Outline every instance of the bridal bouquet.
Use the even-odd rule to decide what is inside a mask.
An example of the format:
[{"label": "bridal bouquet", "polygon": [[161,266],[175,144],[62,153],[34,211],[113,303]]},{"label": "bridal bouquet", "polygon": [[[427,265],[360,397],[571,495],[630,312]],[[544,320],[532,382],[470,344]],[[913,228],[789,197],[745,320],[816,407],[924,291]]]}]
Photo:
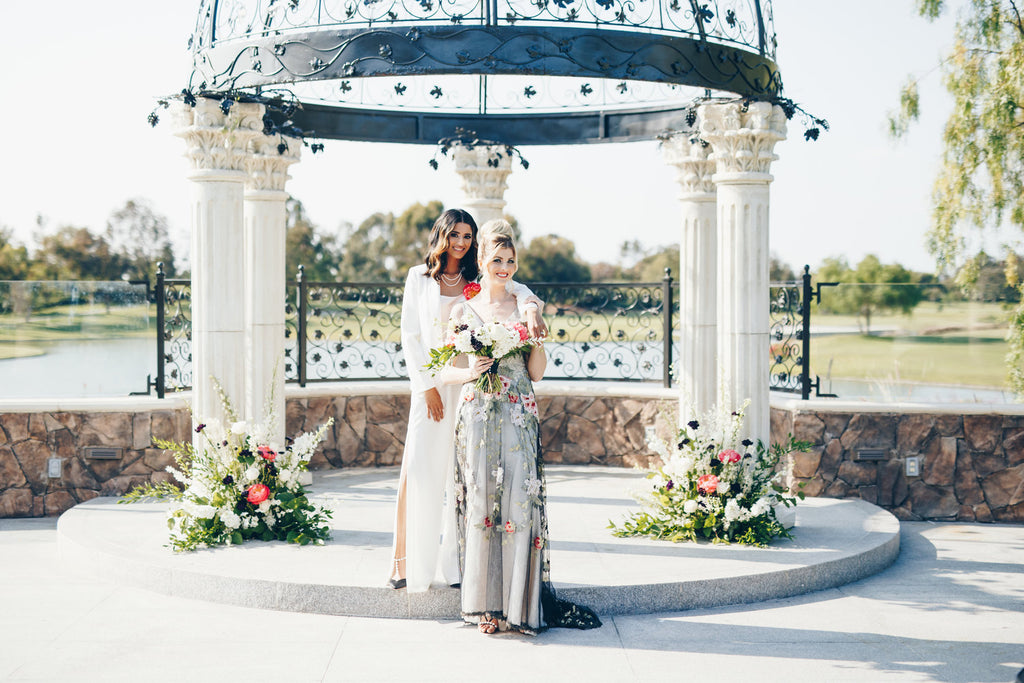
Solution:
[{"label": "bridal bouquet", "polygon": [[521,323],[512,324],[495,322],[487,323],[472,329],[467,322],[461,322],[450,329],[446,344],[438,348],[430,350],[430,361],[424,366],[435,373],[449,363],[452,358],[460,354],[465,354],[488,357],[495,361],[486,372],[476,380],[476,387],[484,393],[493,394],[502,392],[502,383],[497,373],[499,360],[517,353],[523,353],[538,342],[531,339],[525,326]]},{"label": "bridal bouquet", "polygon": [[314,506],[307,498],[300,476],[333,420],[329,420],[315,431],[303,434],[283,448],[269,443],[271,416],[256,424],[239,421],[226,397],[221,393],[224,413],[231,422],[227,427],[218,420],[209,420],[196,426],[200,445],[154,439],[156,446],[173,452],[177,466],[166,468],[183,488],[167,483],[142,485],[127,493],[121,502],[134,502],[148,498],[169,498],[175,501],[167,513],[171,547],[176,551],[188,551],[223,544],[238,544],[251,539],[288,541],[302,545],[321,544],[331,536],[328,520],[333,515],[329,509]]},{"label": "bridal bouquet", "polygon": [[779,505],[790,507],[805,496],[802,492],[791,493],[783,483],[777,467],[782,457],[791,452],[807,450],[811,445],[791,438],[787,444],[775,444],[770,447],[738,437],[743,418],[742,410],[726,415],[711,413],[701,421],[692,420],[679,432],[676,445],[652,443],[665,465],[647,475],[654,485],[638,498],[646,510],[632,514],[622,524],[610,524],[615,536],[647,536],[676,542],[701,538],[724,542],[763,546],[776,537],[791,538],[790,532],[778,519],[775,508]]}]

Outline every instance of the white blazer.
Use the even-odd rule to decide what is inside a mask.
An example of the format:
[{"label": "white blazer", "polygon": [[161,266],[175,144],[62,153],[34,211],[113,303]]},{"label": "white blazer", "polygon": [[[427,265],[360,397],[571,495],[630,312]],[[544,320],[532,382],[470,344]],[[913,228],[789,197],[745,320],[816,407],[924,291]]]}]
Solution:
[{"label": "white blazer", "polygon": [[[424,367],[430,358],[429,350],[441,346],[447,321],[439,319],[441,300],[440,285],[435,279],[426,276],[428,266],[421,264],[410,268],[405,285],[401,317],[401,339],[407,369],[413,392],[424,392],[441,384]],[[508,286],[509,292],[515,295],[521,312],[523,302],[534,294],[526,285],[512,281]]]}]

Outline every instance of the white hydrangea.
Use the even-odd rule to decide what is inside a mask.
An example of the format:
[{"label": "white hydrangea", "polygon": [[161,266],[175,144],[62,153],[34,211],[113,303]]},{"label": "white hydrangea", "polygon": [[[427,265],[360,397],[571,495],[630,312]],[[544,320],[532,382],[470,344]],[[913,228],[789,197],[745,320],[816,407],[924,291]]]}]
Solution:
[{"label": "white hydrangea", "polygon": [[717,486],[717,493],[720,495],[724,495],[728,494],[732,483],[723,479],[720,479]]},{"label": "white hydrangea", "polygon": [[742,511],[738,503],[735,499],[730,499],[726,504],[724,514],[726,522],[733,522],[739,520],[742,516]]},{"label": "white hydrangea", "polygon": [[770,507],[770,503],[764,496],[755,502],[750,511],[752,517],[757,517],[767,513]]},{"label": "white hydrangea", "polygon": [[457,351],[461,353],[471,353],[475,350],[472,345],[472,330],[467,329],[455,334],[454,341],[454,345]]},{"label": "white hydrangea", "polygon": [[241,519],[234,511],[221,509],[220,514],[220,518],[227,528],[231,530],[238,529],[241,524]]}]

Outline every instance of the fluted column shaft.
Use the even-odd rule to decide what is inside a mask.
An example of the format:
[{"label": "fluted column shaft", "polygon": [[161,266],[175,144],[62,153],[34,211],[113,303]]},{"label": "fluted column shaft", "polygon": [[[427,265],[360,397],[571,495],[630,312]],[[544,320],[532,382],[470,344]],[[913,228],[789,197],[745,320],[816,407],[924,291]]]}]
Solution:
[{"label": "fluted column shaft", "polygon": [[512,158],[503,146],[477,145],[470,148],[457,143],[451,148],[456,170],[461,179],[464,198],[462,207],[471,213],[479,226],[490,220],[503,217],[506,203],[504,196],[507,186],[507,179],[512,171]]},{"label": "fluted column shaft", "polygon": [[717,340],[720,394],[726,403],[721,409],[735,410],[748,399],[743,436],[768,443],[770,438],[768,284],[769,254],[769,186],[773,178],[769,173],[771,164],[777,157],[773,152],[774,144],[785,138],[786,120],[782,108],[762,101],[746,105],[735,103],[705,105],[699,108],[701,136],[710,143],[716,171],[712,178],[717,188],[718,229],[717,268],[718,294],[718,336]]},{"label": "fluted column shaft", "polygon": [[286,282],[286,211],[288,167],[299,160],[302,146],[301,140],[261,135],[251,141],[251,153],[247,158],[244,200],[245,321],[246,335],[245,356],[246,368],[245,419],[261,420],[269,414],[273,419],[270,429],[272,443],[283,447],[285,435],[285,388],[284,365]]},{"label": "fluted column shaft", "polygon": [[682,216],[679,271],[680,301],[679,356],[675,359],[680,395],[679,408],[681,425],[712,410],[716,401],[717,335],[717,280],[716,191],[711,179],[715,163],[708,159],[709,148],[689,134],[679,134],[664,142],[663,149],[666,162],[676,167],[681,191]]},{"label": "fluted column shaft", "polygon": [[184,139],[187,145],[186,156],[190,162],[191,252],[193,412],[200,419],[226,419],[214,383],[218,381],[238,412],[245,394],[245,317],[243,304],[245,280],[243,217],[243,190],[247,157],[251,140],[262,131],[262,105],[236,104],[225,113],[216,101],[200,98],[193,108],[178,102],[174,109],[175,133]]}]

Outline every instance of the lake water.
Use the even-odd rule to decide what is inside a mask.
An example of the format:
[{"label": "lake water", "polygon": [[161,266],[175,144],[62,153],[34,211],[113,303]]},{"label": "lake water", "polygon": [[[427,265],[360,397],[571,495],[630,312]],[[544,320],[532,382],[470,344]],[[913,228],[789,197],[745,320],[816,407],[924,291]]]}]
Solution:
[{"label": "lake water", "polygon": [[107,396],[126,396],[132,392],[145,391],[147,373],[155,377],[156,367],[156,341],[149,338],[131,338],[127,339],[68,342],[31,342],[30,345],[44,350],[44,355],[0,360],[0,398],[53,398]]},{"label": "lake water", "polygon": [[[133,392],[145,391],[147,374],[156,377],[155,340],[150,338],[126,339],[71,342],[31,343],[46,352],[40,356],[0,360],[0,399],[126,396]],[[995,389],[942,385],[843,380],[823,381],[823,392],[831,391],[842,399],[888,402],[957,403],[993,403],[1014,402],[1013,394]],[[603,378],[617,377],[617,368],[613,367],[614,356],[590,353],[581,355],[571,354],[570,361],[577,366],[591,362],[597,365],[595,376]],[[657,366],[647,377],[660,378],[660,353],[649,357],[639,354],[643,360]],[[564,368],[549,362],[548,378],[555,379],[565,376]],[[357,377],[368,371],[352,373]]]}]

